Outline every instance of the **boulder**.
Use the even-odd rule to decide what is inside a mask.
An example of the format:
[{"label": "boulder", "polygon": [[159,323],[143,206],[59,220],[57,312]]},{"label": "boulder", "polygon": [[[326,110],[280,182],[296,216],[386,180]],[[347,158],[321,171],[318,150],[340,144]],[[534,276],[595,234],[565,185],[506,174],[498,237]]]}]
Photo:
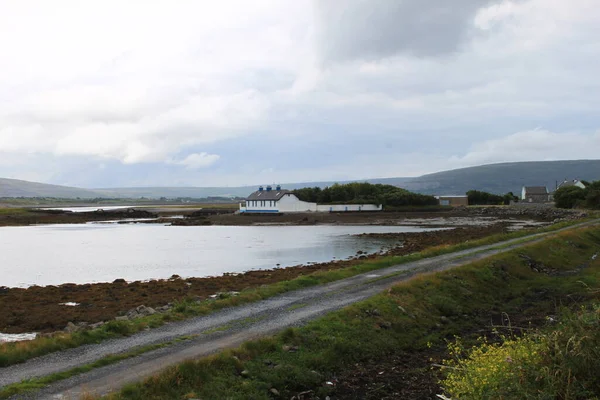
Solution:
[{"label": "boulder", "polygon": [[154,308],[143,306],[145,305],[142,305],[136,308],[136,312],[141,316],[147,316],[156,314],[156,310],[152,309]]},{"label": "boulder", "polygon": [[105,322],[102,321],[100,322],[89,325],[89,328],[92,329],[97,329],[103,326],[104,324],[105,326]]},{"label": "boulder", "polygon": [[119,316],[114,319],[117,321],[129,321],[129,318],[126,316]]},{"label": "boulder", "polygon": [[73,333],[78,331],[80,329],[72,322],[68,322],[68,323],[64,329],[65,332],[69,333]]}]

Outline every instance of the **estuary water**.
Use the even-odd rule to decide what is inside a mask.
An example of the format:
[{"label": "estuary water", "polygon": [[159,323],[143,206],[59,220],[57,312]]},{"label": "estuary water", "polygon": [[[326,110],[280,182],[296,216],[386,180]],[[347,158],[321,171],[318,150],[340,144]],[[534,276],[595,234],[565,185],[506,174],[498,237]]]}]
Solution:
[{"label": "estuary water", "polygon": [[389,239],[377,239],[352,236],[360,233],[415,232],[428,231],[437,229],[412,226],[193,226],[188,227],[151,224],[106,224],[90,223],[75,225],[53,225],[0,228],[0,286],[16,287],[54,285],[69,283],[111,282],[119,277],[128,281],[168,278],[175,274],[185,277],[197,277],[221,275],[226,272],[243,272],[255,269],[266,269],[347,258],[355,255],[359,250],[369,253],[377,252],[391,244]]}]

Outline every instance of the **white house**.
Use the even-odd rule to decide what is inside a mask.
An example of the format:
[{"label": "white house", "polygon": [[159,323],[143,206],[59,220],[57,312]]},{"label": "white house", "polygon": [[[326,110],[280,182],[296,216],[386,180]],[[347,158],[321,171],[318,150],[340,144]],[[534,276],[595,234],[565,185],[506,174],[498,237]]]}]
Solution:
[{"label": "white house", "polygon": [[529,203],[545,203],[550,201],[550,194],[545,186],[523,186],[521,196],[521,201]]},{"label": "white house", "polygon": [[283,189],[278,185],[274,190],[270,185],[265,188],[261,187],[247,198],[244,204],[240,204],[240,213],[293,213],[316,212],[349,212],[372,211],[382,211],[382,205],[368,204],[362,204],[320,205],[316,203],[302,201],[295,195],[291,191]]},{"label": "white house", "polygon": [[578,187],[582,189],[585,189],[586,187],[584,183],[579,180],[575,179],[576,180],[564,180],[563,182],[558,185],[557,189],[559,189],[565,187],[569,187],[573,186]]}]

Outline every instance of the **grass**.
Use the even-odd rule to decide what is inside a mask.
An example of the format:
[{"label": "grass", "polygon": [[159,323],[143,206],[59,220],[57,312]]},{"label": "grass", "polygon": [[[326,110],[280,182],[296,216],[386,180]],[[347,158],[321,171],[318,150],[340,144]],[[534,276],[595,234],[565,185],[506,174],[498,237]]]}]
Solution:
[{"label": "grass", "polygon": [[0,207],[0,215],[21,215],[26,214],[30,212],[30,210],[23,208],[2,207]]},{"label": "grass", "polygon": [[421,252],[403,256],[391,256],[375,258],[354,266],[335,270],[317,272],[290,280],[276,283],[262,287],[243,290],[239,295],[206,301],[199,303],[192,299],[184,299],[176,303],[172,311],[130,321],[112,321],[98,329],[70,334],[62,333],[55,337],[40,337],[32,341],[0,344],[0,368],[23,362],[29,359],[50,353],[87,344],[99,343],[105,340],[123,336],[127,336],[148,328],[154,328],[164,325],[165,323],[208,314],[217,310],[266,299],[287,292],[324,284],[383,268],[468,249],[479,246],[488,245],[511,239],[521,238],[534,233],[549,232],[570,226],[583,221],[562,222],[542,229],[520,231],[504,234],[497,234],[481,239],[454,245],[432,247]]},{"label": "grass", "polygon": [[39,390],[52,383],[69,378],[73,376],[88,372],[94,369],[109,365],[138,356],[145,353],[167,347],[176,343],[187,340],[192,340],[195,336],[185,336],[169,342],[153,345],[140,347],[129,352],[109,355],[89,364],[62,372],[53,374],[40,378],[27,380],[0,388],[0,399],[6,399],[16,395]]},{"label": "grass", "polygon": [[[111,400],[132,399],[180,399],[192,394],[198,398],[225,399],[272,399],[271,389],[276,388],[285,399],[313,389],[315,396],[335,395],[334,388],[325,384],[358,362],[378,359],[390,354],[419,353],[431,347],[445,347],[446,339],[460,334],[488,329],[490,319],[503,314],[533,320],[556,312],[556,304],[570,305],[597,302],[600,298],[600,292],[588,289],[598,286],[600,275],[600,258],[592,259],[593,254],[597,254],[600,244],[600,228],[594,227],[563,232],[539,242],[448,271],[421,275],[394,287],[387,292],[328,315],[299,329],[288,329],[274,337],[248,342],[239,348],[226,351],[212,357],[175,366],[143,382],[127,386],[117,393],[107,397]],[[549,274],[533,271],[523,254],[557,273]],[[290,352],[288,346],[296,346],[298,351]]]}]

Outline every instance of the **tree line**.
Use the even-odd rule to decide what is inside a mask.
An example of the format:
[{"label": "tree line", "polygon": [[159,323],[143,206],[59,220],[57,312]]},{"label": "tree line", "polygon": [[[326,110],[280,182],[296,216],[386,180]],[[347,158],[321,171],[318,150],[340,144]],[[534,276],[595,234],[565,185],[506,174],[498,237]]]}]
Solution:
[{"label": "tree line", "polygon": [[386,207],[417,206],[423,206],[438,205],[438,201],[435,197],[411,192],[407,190],[391,185],[379,184],[361,183],[336,184],[322,189],[319,187],[313,187],[297,189],[292,192],[302,201],[313,202],[323,204],[334,204],[338,203],[357,204],[380,204]]},{"label": "tree line", "polygon": [[503,195],[498,195],[486,192],[474,190],[469,190],[466,194],[468,197],[468,205],[509,205],[513,201],[518,201],[519,198],[512,193],[514,192],[509,192]]},{"label": "tree line", "polygon": [[600,209],[600,181],[591,182],[583,181],[581,182],[586,186],[585,189],[575,186],[571,186],[559,188],[555,193],[554,196],[555,205],[560,208],[577,208]]}]

